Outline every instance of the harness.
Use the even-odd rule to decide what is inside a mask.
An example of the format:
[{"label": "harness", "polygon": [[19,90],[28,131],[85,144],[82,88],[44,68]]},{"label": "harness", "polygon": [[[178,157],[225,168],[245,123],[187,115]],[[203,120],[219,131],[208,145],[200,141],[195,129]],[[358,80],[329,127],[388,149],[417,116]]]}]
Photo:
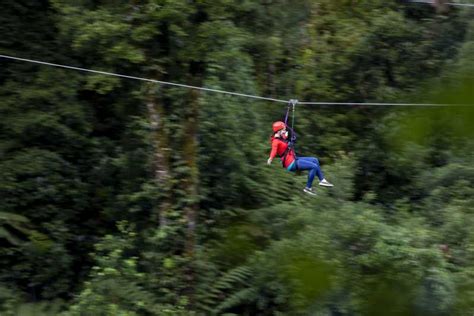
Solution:
[{"label": "harness", "polygon": [[[298,170],[297,163],[298,158],[294,149],[297,137],[297,136],[293,129],[295,117],[295,107],[299,100],[291,99],[288,104],[285,117],[284,122],[287,128],[290,132],[290,140],[286,142],[288,144],[287,148],[281,157],[282,165],[283,166],[285,161],[288,154],[293,150],[294,155],[295,159],[295,165],[296,169],[294,170]],[[292,109],[292,123],[290,128],[288,125],[288,120],[290,109]]]}]

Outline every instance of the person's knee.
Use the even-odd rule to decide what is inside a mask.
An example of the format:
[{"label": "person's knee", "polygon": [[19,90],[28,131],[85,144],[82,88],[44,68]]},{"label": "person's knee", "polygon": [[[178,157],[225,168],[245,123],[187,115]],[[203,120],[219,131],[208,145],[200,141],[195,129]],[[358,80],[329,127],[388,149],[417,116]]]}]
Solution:
[{"label": "person's knee", "polygon": [[313,162],[317,164],[318,165],[319,165],[319,161],[318,158],[313,157]]}]

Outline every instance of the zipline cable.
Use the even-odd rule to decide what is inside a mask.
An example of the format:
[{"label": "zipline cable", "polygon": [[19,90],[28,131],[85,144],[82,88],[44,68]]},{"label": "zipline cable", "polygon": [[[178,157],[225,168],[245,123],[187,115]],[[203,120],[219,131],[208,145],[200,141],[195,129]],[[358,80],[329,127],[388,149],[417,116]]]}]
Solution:
[{"label": "zipline cable", "polygon": [[464,7],[474,7],[474,4],[460,3],[447,3],[447,5],[455,6]]},{"label": "zipline cable", "polygon": [[[98,74],[123,78],[129,79],[149,82],[185,88],[230,95],[274,102],[284,103],[288,103],[288,100],[279,99],[234,92],[224,90],[214,89],[171,82],[132,76],[109,72],[96,70],[53,63],[30,59],[22,58],[0,54],[0,58],[8,59],[38,64],[74,70]],[[353,106],[357,105],[378,106],[414,106],[427,107],[450,106],[464,106],[468,104],[439,104],[417,103],[374,103],[366,102],[368,103],[346,102],[298,102],[298,104],[305,105],[342,105]]]},{"label": "zipline cable", "polygon": [[[474,7],[474,4],[468,3],[446,2],[448,3],[442,3],[445,5],[463,7]],[[432,4],[433,6],[434,2],[431,0],[411,0],[408,2],[415,3]]]},{"label": "zipline cable", "polygon": [[298,102],[298,104],[305,105],[344,105],[365,106],[363,105],[370,106],[410,106],[431,107],[435,107],[456,106],[468,106],[468,104],[441,104],[419,103],[388,103],[366,102],[367,103],[360,102]]},{"label": "zipline cable", "polygon": [[250,98],[269,101],[284,103],[288,102],[287,100],[283,100],[272,98],[240,93],[208,88],[195,86],[164,81],[151,79],[108,72],[89,69],[71,66],[60,64],[52,63],[29,59],[5,55],[0,55],[1,58],[12,59],[14,60],[27,62],[45,65],[56,67],[69,69],[99,74],[118,77],[136,80],[156,83],[160,84],[173,86],[204,91],[231,95]]}]

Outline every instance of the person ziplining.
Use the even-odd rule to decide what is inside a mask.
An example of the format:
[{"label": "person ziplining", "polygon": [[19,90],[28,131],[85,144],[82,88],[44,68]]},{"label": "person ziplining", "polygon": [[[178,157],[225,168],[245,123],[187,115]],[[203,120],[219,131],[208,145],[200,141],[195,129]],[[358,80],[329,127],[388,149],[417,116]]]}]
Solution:
[{"label": "person ziplining", "polygon": [[[270,156],[267,162],[269,166],[277,154],[280,158],[284,168],[291,172],[300,171],[309,171],[307,183],[303,191],[311,195],[316,195],[312,188],[312,186],[315,176],[319,177],[319,186],[330,187],[334,186],[326,180],[320,166],[319,161],[316,157],[297,157],[294,147],[296,140],[296,134],[293,129],[294,123],[294,112],[297,101],[290,99],[284,121],[275,121],[272,126],[273,132],[271,136],[271,148]],[[293,108],[292,121],[292,125],[291,127],[287,125],[290,108]]]}]

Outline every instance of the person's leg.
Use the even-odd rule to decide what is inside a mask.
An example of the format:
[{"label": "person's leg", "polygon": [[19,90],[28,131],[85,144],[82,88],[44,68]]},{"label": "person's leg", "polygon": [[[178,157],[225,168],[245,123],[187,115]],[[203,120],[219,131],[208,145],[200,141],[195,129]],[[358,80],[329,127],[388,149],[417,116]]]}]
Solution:
[{"label": "person's leg", "polygon": [[316,175],[320,176],[321,172],[318,164],[314,163],[314,161],[309,157],[299,157],[297,161],[297,168],[300,170],[309,170],[307,185],[306,188],[311,188],[313,182]]},{"label": "person's leg", "polygon": [[314,157],[310,157],[311,161],[318,166],[317,170],[316,170],[319,181],[322,181],[324,179],[324,175],[320,166],[320,164],[318,159]]},{"label": "person's leg", "polygon": [[[300,160],[304,161],[304,165],[308,168],[314,169],[318,177],[319,181],[322,181],[324,178],[324,174],[320,167],[318,158],[312,157],[299,157],[298,160],[299,162]],[[297,169],[304,170],[310,170],[308,169],[303,169],[299,168]],[[311,164],[311,166],[308,165]]]},{"label": "person's leg", "polygon": [[[312,157],[302,157],[298,158],[298,163],[301,159],[303,163],[301,164],[298,164],[298,169],[303,170],[310,170],[310,174],[308,176],[308,188],[311,188],[315,175],[318,176],[320,186],[328,187],[332,187],[333,185],[327,181],[324,177],[323,171],[321,169],[318,158]],[[300,169],[300,165],[303,167],[301,168]]]},{"label": "person's leg", "polygon": [[314,168],[313,168],[309,170],[308,178],[306,187],[309,188],[311,188],[316,174],[316,172]]}]

